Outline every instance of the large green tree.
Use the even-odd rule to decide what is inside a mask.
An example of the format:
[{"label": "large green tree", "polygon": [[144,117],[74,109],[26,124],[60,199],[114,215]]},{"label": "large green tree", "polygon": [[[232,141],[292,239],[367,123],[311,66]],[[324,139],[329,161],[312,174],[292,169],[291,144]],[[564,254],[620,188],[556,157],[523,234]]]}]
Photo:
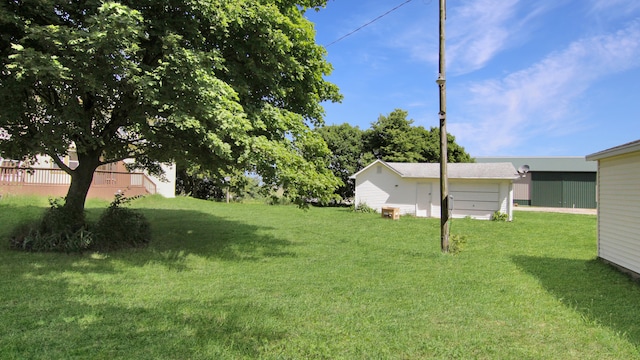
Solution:
[{"label": "large green tree", "polygon": [[340,178],[343,183],[335,192],[343,198],[349,198],[353,196],[354,190],[353,182],[348,178],[352,175],[364,167],[373,157],[365,155],[365,149],[363,141],[364,132],[356,126],[352,126],[347,123],[337,125],[330,125],[321,127],[316,130],[322,137],[327,144],[332,153],[330,164],[330,168],[336,176]]},{"label": "large green tree", "polygon": [[[432,127],[428,130],[420,126],[413,129],[417,134],[418,139],[420,139],[419,151],[421,155],[421,162],[440,162],[440,155],[441,151],[440,146],[440,129],[437,127]],[[463,146],[459,145],[455,140],[455,136],[450,133],[447,133],[447,160],[451,163],[466,163],[475,161],[465,150]]]},{"label": "large green tree", "polygon": [[[380,115],[376,122],[372,123],[371,128],[365,132],[365,151],[372,153],[375,158],[391,162],[440,162],[440,141],[438,128],[433,127],[428,130],[421,126],[413,126],[413,120],[407,118],[408,112],[397,108],[387,116]],[[473,161],[469,154],[465,152],[464,148],[456,143],[453,135],[447,133],[447,142],[448,146],[447,157],[449,162],[469,162]]]},{"label": "large green tree", "polygon": [[392,162],[413,162],[424,161],[420,153],[420,146],[422,141],[418,137],[418,133],[412,125],[413,120],[407,119],[408,112],[400,109],[396,109],[387,116],[380,115],[377,121],[373,122],[370,129],[365,135],[367,150],[371,152],[376,158]]},{"label": "large green tree", "polygon": [[[336,176],[342,179],[344,185],[340,186],[336,192],[344,199],[354,197],[354,187],[349,177],[376,159],[392,162],[440,162],[440,140],[438,128],[432,127],[428,130],[421,126],[413,126],[413,120],[407,118],[408,112],[397,108],[387,116],[380,115],[376,122],[371,123],[371,128],[363,130],[345,123],[340,125],[330,125],[321,127],[316,130],[324,139],[332,153],[330,168]],[[473,160],[463,147],[456,143],[453,135],[447,133],[448,145],[448,162],[473,162]]]},{"label": "large green tree", "polygon": [[[328,150],[321,138],[309,129],[322,123],[322,101],[340,101],[336,86],[323,79],[332,69],[324,58],[325,50],[315,43],[313,25],[303,17],[305,9],[323,7],[327,0],[155,0],[99,1],[8,0],[0,5],[0,126],[11,138],[0,141],[0,156],[14,158],[32,158],[37,154],[47,154],[72,177],[64,207],[77,216],[79,224],[93,173],[99,165],[133,157],[138,167],[158,172],[160,162],[181,161],[228,173],[240,169],[259,173],[265,183],[282,187],[297,199],[312,198],[327,199],[339,182],[328,169]],[[72,144],[77,148],[79,166],[71,170],[59,158],[66,153]]]}]

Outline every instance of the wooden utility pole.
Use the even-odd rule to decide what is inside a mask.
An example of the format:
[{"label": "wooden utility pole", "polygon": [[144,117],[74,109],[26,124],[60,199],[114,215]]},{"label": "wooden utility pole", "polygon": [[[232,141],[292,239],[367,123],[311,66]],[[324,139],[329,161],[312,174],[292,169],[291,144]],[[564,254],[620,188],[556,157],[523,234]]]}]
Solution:
[{"label": "wooden utility pole", "polygon": [[224,178],[226,185],[226,203],[229,203],[230,199],[230,183],[231,177],[227,176]]},{"label": "wooden utility pole", "polygon": [[445,30],[446,8],[446,0],[439,0],[439,73],[436,81],[439,87],[440,111],[439,110],[440,130],[440,185],[441,207],[441,251],[447,253],[449,250],[449,217],[450,219],[448,185],[448,176],[447,165],[448,159],[446,123],[446,101],[445,52]]}]

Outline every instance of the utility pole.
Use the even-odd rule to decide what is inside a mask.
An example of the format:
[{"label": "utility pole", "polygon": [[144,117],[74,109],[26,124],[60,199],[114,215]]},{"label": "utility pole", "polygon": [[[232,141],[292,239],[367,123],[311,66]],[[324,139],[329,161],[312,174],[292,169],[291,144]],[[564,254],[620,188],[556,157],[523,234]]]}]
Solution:
[{"label": "utility pole", "polygon": [[230,183],[231,177],[227,176],[224,178],[226,185],[226,203],[228,204],[230,200]]},{"label": "utility pole", "polygon": [[439,91],[440,109],[439,113],[440,129],[440,185],[441,207],[441,251],[445,253],[449,252],[449,220],[450,216],[449,205],[447,161],[448,161],[446,122],[446,101],[445,52],[445,30],[446,8],[446,0],[439,0],[439,73],[436,82],[439,87]]}]

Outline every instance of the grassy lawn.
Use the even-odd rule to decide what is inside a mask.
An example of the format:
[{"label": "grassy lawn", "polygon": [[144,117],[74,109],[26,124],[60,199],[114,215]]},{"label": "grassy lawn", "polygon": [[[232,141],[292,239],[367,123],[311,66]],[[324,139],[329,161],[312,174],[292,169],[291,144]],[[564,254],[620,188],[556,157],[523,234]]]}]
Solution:
[{"label": "grassy lawn", "polygon": [[[286,206],[214,203],[185,198],[167,199],[149,197],[132,203],[147,215],[153,226],[154,240],[148,249],[105,254],[87,253],[82,255],[17,253],[7,249],[6,235],[13,225],[38,215],[46,206],[46,199],[4,198],[0,204],[0,359],[243,359],[293,359],[316,358],[339,359],[417,359],[432,358],[529,359],[562,358],[585,359],[640,359],[640,286],[596,259],[596,216],[516,212],[512,223],[454,219],[451,232],[469,237],[465,250],[457,256],[443,255],[439,249],[439,220],[402,217],[398,222],[336,208],[313,208],[308,211]],[[107,203],[89,202],[89,215],[94,218]]]}]

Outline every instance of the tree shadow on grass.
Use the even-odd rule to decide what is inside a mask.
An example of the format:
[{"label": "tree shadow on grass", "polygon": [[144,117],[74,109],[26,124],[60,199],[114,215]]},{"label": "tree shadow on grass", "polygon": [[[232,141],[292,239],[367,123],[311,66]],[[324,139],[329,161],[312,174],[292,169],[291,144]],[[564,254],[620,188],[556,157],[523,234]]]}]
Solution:
[{"label": "tree shadow on grass", "polygon": [[170,254],[169,258],[181,254],[192,254],[208,258],[215,258],[230,261],[253,261],[262,259],[266,257],[293,257],[295,253],[287,250],[293,243],[289,240],[277,237],[272,234],[274,228],[254,225],[242,222],[229,220],[218,216],[202,212],[186,210],[143,209],[143,213],[151,223],[153,236],[150,248],[155,251]]},{"label": "tree shadow on grass", "polygon": [[[88,297],[77,290],[74,285],[62,280],[37,280],[31,279],[21,294],[11,299],[11,306],[0,313],[0,347],[7,358],[128,358],[132,359],[185,358],[213,358],[220,357],[243,358],[259,358],[265,345],[283,341],[289,336],[287,330],[278,321],[282,314],[280,309],[261,306],[247,298],[209,298],[205,300],[179,300],[162,298],[152,302],[106,301],[100,296]],[[117,297],[117,293],[109,295],[108,291],[101,296]]]},{"label": "tree shadow on grass", "polygon": [[512,261],[520,268],[537,278],[546,290],[564,304],[583,315],[585,319],[610,328],[636,346],[640,347],[640,291],[640,285],[608,265],[599,260],[583,260],[528,256],[515,256]]},{"label": "tree shadow on grass", "polygon": [[[7,251],[1,256],[8,256],[12,253],[21,258],[30,255],[34,258],[43,259],[44,264],[51,263],[57,265],[52,267],[40,266],[36,269],[36,273],[61,270],[66,264],[75,266],[73,270],[91,272],[112,272],[113,268],[106,259],[123,261],[134,266],[142,266],[150,262],[158,263],[178,271],[186,269],[186,259],[190,254],[209,259],[217,259],[227,261],[258,261],[266,258],[283,257],[295,257],[296,253],[290,250],[293,245],[292,241],[274,235],[274,228],[226,219],[222,217],[203,212],[190,210],[140,209],[150,223],[152,231],[152,240],[148,247],[140,249],[124,249],[97,256],[91,253],[79,254],[27,254],[9,250],[8,241],[9,229],[18,225],[15,215],[7,224],[7,228],[0,232],[0,239],[3,243],[0,252]],[[36,207],[17,207],[16,210],[24,215],[16,218],[36,219],[43,209]],[[9,214],[0,214],[0,223],[9,218]],[[97,218],[94,210],[90,209],[89,217]],[[27,266],[24,271],[29,272],[34,270],[32,266]],[[82,266],[73,263],[83,259]]]},{"label": "tree shadow on grass", "polygon": [[[16,226],[35,220],[45,212],[46,208],[32,205],[21,206],[0,204],[0,238],[5,239]],[[4,244],[5,246],[8,242]]]},{"label": "tree shadow on grass", "polygon": [[[176,271],[188,270],[190,256],[223,261],[258,261],[269,258],[297,256],[291,249],[294,243],[285,236],[280,237],[271,227],[251,224],[193,210],[142,209],[152,225],[153,239],[148,248],[116,251],[106,254],[23,253],[9,250],[6,244],[0,251],[0,258],[6,260],[0,266],[6,281],[0,283],[0,347],[11,358],[40,358],[47,352],[49,358],[82,358],[90,356],[124,358],[259,358],[265,345],[277,343],[288,337],[288,330],[279,323],[283,313],[277,304],[261,304],[248,297],[227,298],[216,296],[185,300],[167,296],[155,298],[149,303],[119,299],[119,294],[111,293],[107,282],[95,279],[80,283],[67,281],[64,273],[105,274],[118,273],[122,265],[141,266],[156,263]],[[43,209],[36,207],[16,207],[15,211],[37,215]],[[12,218],[21,219],[25,217],[0,213],[0,221]]]},{"label": "tree shadow on grass", "polygon": [[191,254],[202,258],[226,261],[260,261],[268,258],[295,257],[296,253],[290,250],[293,245],[292,241],[272,235],[274,228],[226,219],[222,217],[203,212],[190,210],[142,209],[140,210],[151,223],[152,239],[148,247],[141,249],[125,249],[108,253],[109,259],[123,261],[135,266],[143,266],[149,263],[157,263],[177,271],[188,270],[187,259]]}]

